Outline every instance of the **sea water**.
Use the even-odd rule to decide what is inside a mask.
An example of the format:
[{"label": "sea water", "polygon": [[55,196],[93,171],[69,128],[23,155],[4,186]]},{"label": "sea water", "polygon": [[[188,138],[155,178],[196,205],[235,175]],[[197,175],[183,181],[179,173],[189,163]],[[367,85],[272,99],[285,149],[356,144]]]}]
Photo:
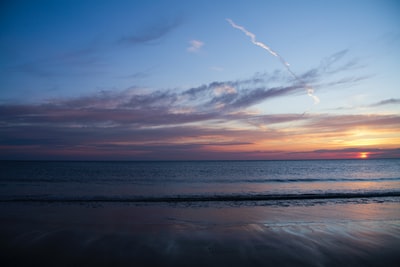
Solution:
[{"label": "sea water", "polygon": [[101,202],[114,201],[138,203],[151,202],[231,202],[268,201],[275,204],[283,201],[286,206],[291,200],[304,201],[315,199],[319,201],[331,201],[339,199],[348,199],[366,201],[384,197],[389,201],[400,196],[400,159],[374,159],[369,160],[308,160],[286,161],[178,161],[110,162],[38,161],[0,161],[0,201],[97,201]]},{"label": "sea water", "polygon": [[400,261],[400,159],[381,159],[377,160],[248,161],[94,162],[28,161],[0,161],[0,248],[3,253],[0,262],[1,266],[314,266],[397,266]]}]

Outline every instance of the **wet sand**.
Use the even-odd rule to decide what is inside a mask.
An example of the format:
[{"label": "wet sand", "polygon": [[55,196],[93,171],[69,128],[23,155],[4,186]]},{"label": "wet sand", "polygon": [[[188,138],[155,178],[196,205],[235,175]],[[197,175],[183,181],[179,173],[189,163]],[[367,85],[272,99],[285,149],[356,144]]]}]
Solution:
[{"label": "wet sand", "polygon": [[141,205],[110,203],[0,203],[0,249],[3,255],[0,260],[0,266],[397,266],[400,261],[400,204],[396,201],[385,203],[376,202],[364,204],[347,202],[304,205],[266,205],[254,203],[245,205],[162,205],[151,204]]}]

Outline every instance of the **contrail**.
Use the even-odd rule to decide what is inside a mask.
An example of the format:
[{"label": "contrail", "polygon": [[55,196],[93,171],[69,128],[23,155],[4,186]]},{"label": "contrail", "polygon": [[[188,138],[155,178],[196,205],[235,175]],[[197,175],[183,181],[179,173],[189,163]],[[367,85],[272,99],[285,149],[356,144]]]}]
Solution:
[{"label": "contrail", "polygon": [[302,79],[301,79],[291,70],[290,65],[284,58],[265,44],[256,40],[256,35],[252,33],[247,30],[242,26],[235,24],[230,18],[226,19],[230,25],[234,28],[241,30],[244,34],[250,37],[252,43],[266,50],[272,55],[278,58],[280,61],[295,80],[302,84],[305,89],[306,89],[308,96],[309,96],[313,99],[315,104],[319,103],[320,101],[318,97],[314,95],[314,89],[306,84]]}]

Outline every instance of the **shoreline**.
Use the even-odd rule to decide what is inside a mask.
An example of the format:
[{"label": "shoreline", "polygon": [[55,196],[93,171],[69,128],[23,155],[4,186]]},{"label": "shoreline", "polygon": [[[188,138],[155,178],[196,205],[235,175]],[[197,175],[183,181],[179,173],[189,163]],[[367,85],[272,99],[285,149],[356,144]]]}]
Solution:
[{"label": "shoreline", "polygon": [[333,200],[362,199],[374,199],[395,197],[400,197],[400,191],[377,191],[375,192],[347,192],[343,193],[339,192],[315,193],[289,194],[236,194],[206,195],[202,196],[196,195],[191,196],[189,195],[165,196],[153,197],[136,196],[132,197],[129,196],[123,197],[112,196],[106,197],[97,196],[93,197],[78,197],[72,198],[64,197],[38,196],[20,197],[0,198],[0,203],[10,203],[14,202],[19,203],[23,202],[30,203],[98,203],[165,203],[218,202],[235,202],[258,201],[279,201],[302,200]]}]

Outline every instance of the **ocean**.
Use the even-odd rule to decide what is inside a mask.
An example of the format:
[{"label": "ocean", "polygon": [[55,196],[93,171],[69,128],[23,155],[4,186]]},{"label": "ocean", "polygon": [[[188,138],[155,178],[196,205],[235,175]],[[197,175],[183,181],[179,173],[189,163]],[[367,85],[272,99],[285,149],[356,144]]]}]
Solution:
[{"label": "ocean", "polygon": [[173,161],[139,162],[92,162],[48,161],[2,161],[0,167],[0,200],[5,201],[80,202],[129,202],[134,203],[157,202],[216,202],[269,201],[279,206],[279,201],[285,201],[285,205],[291,205],[290,201],[295,199],[297,204],[302,200],[334,201],[350,198],[354,201],[367,201],[387,197],[389,202],[391,197],[400,197],[400,159],[378,160],[324,160],[272,161]]},{"label": "ocean", "polygon": [[0,266],[251,266],[398,266],[400,259],[400,159],[368,159],[364,160],[234,161],[145,161],[141,162],[57,161],[0,161],[0,249],[4,256],[0,258]]}]

